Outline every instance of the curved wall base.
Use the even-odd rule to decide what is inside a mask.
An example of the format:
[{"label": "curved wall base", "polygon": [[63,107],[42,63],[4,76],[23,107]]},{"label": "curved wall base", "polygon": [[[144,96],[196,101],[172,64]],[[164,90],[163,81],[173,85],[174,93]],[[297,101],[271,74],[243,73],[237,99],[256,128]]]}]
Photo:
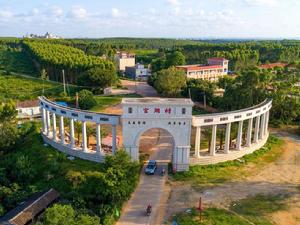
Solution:
[{"label": "curved wall base", "polygon": [[208,165],[215,164],[223,162],[235,160],[241,158],[246,155],[250,154],[259,149],[265,145],[268,139],[269,134],[267,134],[264,138],[257,143],[253,143],[250,147],[244,147],[240,150],[233,150],[228,153],[229,154],[221,153],[217,153],[213,156],[201,156],[198,158],[194,157],[190,157],[190,164],[191,166],[196,165]]},{"label": "curved wall base", "polygon": [[50,138],[42,132],[41,133],[42,137],[45,143],[49,144],[49,145],[58,150],[68,155],[87,160],[95,162],[102,163],[105,161],[105,156],[104,156],[99,153],[95,151],[91,151],[89,150],[85,152],[83,152],[83,150],[79,148],[72,148],[67,145],[62,145],[61,143],[53,141],[52,138]]}]

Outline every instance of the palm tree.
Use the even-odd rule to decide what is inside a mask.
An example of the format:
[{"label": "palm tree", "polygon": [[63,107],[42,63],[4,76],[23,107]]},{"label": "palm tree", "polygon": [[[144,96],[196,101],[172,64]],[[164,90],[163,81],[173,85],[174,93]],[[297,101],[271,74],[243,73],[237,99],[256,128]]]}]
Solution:
[{"label": "palm tree", "polygon": [[74,124],[75,129],[75,133],[77,133],[77,144],[80,145],[80,136],[82,132],[82,125],[79,121],[75,121]]},{"label": "palm tree", "polygon": [[95,136],[96,135],[96,131],[95,127],[93,127],[89,124],[88,123],[86,128],[87,136],[87,146],[89,146],[90,135],[91,136]]},{"label": "palm tree", "polygon": [[44,94],[44,84],[45,80],[48,80],[49,79],[47,73],[45,69],[42,69],[40,73],[40,76],[43,81],[43,96]]}]

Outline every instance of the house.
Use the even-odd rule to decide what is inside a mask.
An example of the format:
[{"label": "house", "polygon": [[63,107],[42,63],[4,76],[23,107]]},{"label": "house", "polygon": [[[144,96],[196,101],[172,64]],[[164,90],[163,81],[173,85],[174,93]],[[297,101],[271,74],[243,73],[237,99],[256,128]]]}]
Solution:
[{"label": "house", "polygon": [[144,65],[140,64],[136,64],[135,66],[131,67],[126,66],[125,71],[126,76],[127,76],[133,79],[138,80],[147,80],[151,73],[150,69],[146,68],[145,67]]},{"label": "house", "polygon": [[135,54],[133,54],[125,52],[117,52],[117,54],[115,56],[115,61],[117,65],[117,70],[123,72],[125,72],[125,68],[128,67],[134,67],[136,63],[135,58]]},{"label": "house", "polygon": [[39,100],[28,100],[21,102],[17,102],[16,105],[16,109],[18,112],[18,113],[17,117],[21,119],[30,118],[39,117],[41,114],[40,109]]},{"label": "house", "polygon": [[59,194],[56,190],[51,188],[47,191],[35,194],[30,198],[12,210],[10,211],[4,216],[0,218],[0,225],[21,225],[30,224],[35,219],[48,207],[52,204],[59,198]]},{"label": "house", "polygon": [[258,67],[261,69],[270,69],[272,70],[276,67],[284,68],[289,64],[285,63],[283,63],[277,62],[279,63],[274,63],[262,64]]},{"label": "house", "polygon": [[219,78],[224,76],[228,74],[228,66],[229,60],[228,60],[224,58],[209,58],[207,64],[205,65],[200,64],[192,65],[177,66],[176,68],[184,70],[187,77],[187,78],[192,79],[202,79],[212,81],[218,81]]}]

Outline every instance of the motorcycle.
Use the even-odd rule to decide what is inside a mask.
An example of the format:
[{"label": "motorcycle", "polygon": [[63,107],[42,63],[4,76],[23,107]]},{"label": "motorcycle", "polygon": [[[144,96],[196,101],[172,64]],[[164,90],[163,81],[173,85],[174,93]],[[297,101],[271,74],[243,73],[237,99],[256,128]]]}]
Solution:
[{"label": "motorcycle", "polygon": [[163,168],[161,172],[161,176],[164,176],[165,174],[165,169]]},{"label": "motorcycle", "polygon": [[152,206],[150,205],[148,205],[146,211],[146,215],[149,216],[151,215],[152,210]]}]

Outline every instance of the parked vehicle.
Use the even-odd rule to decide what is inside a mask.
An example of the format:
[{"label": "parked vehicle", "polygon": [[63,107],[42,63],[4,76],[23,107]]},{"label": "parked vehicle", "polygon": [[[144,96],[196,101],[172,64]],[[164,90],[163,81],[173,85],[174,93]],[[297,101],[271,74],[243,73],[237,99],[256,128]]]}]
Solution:
[{"label": "parked vehicle", "polygon": [[155,172],[157,168],[157,162],[154,160],[149,160],[149,161],[145,169],[145,174],[150,175],[154,175]]}]

